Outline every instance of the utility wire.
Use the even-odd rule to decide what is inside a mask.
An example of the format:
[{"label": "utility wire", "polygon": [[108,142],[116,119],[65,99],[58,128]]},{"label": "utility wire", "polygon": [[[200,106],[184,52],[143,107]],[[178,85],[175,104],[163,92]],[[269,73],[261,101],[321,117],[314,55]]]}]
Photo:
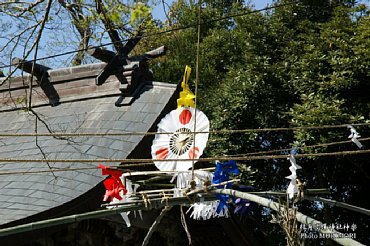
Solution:
[{"label": "utility wire", "polygon": [[[352,140],[348,140],[346,141],[342,141],[326,143],[317,144],[313,145],[301,146],[293,147],[294,149],[298,150],[314,148],[319,147],[326,147],[336,145],[346,144],[349,143],[353,143]],[[292,150],[292,147],[291,148],[287,148],[279,149],[264,151],[252,152],[244,154],[228,155],[229,157],[240,156],[246,156],[257,155],[274,153],[279,152],[286,152]],[[370,136],[369,138],[364,138],[358,139],[362,142],[370,140]]]},{"label": "utility wire", "polygon": [[[190,132],[197,134],[234,134],[239,133],[262,132],[272,132],[287,131],[310,130],[335,129],[338,128],[346,128],[350,125],[355,127],[358,126],[369,126],[370,123],[355,123],[357,124],[347,123],[349,124],[327,125],[306,126],[294,127],[267,128],[233,129],[228,129],[207,131],[197,132]],[[172,134],[175,132],[126,132],[96,133],[68,133],[62,132],[64,133],[0,133],[0,137],[20,137],[43,136],[51,136],[55,137],[59,136],[70,137],[94,136],[98,137],[105,136],[120,136],[143,135],[170,134]]]},{"label": "utility wire", "polygon": [[[149,166],[154,161],[169,162],[180,161],[178,162],[187,161],[191,161],[191,158],[183,159],[165,159],[161,160],[145,159],[19,159],[5,158],[1,158],[0,162],[7,163],[5,162],[16,163],[23,162],[34,163],[43,163],[47,162],[64,163],[70,163],[74,162],[81,163],[141,163],[143,164],[148,163]],[[356,155],[363,154],[369,154],[370,150],[357,150],[355,151],[347,151],[329,152],[306,154],[296,154],[295,157],[298,158],[323,157],[332,156]],[[233,160],[240,161],[244,160],[246,161],[259,160],[280,159],[284,159],[289,157],[289,155],[266,155],[262,156],[242,156],[232,157]],[[195,159],[195,160],[204,162],[217,160],[221,161],[225,161],[230,160],[230,156],[217,156],[213,157],[207,157]]]},{"label": "utility wire", "polygon": [[[97,169],[97,167],[82,167],[80,168],[57,168],[49,170],[45,170],[23,171],[18,171],[0,172],[0,176],[3,175],[12,175],[33,174],[53,172],[60,172],[71,171],[88,170]],[[232,159],[238,157],[254,156],[264,154],[289,151],[291,150],[291,148],[288,148],[284,149],[279,149],[267,151],[264,151],[248,153],[243,154],[231,155],[223,156]],[[352,143],[351,139],[346,141],[340,141],[336,142],[324,143],[312,145],[303,146],[299,147],[295,147],[295,149],[306,149],[320,147],[324,147],[343,144]],[[133,167],[144,166],[153,165],[152,160],[151,162],[141,163],[126,164],[120,165],[115,165],[109,167],[111,168],[128,169]],[[361,142],[370,140],[370,136],[369,138],[361,138]]]},{"label": "utility wire", "polygon": [[[265,8],[254,10],[249,10],[244,12],[233,14],[218,18],[213,19],[206,21],[201,22],[202,25],[205,25],[224,20],[227,20],[232,18],[239,17],[251,14],[265,11],[287,6],[298,3],[300,1],[293,1],[287,3],[270,6],[265,7]],[[199,26],[198,25],[198,21],[197,21],[187,25],[183,26],[166,30],[159,32],[151,33],[144,35],[137,36],[137,38],[147,38],[155,36],[169,33],[173,32],[187,29],[195,27]],[[37,59],[31,60],[29,61],[36,61],[49,59],[58,57],[68,55],[87,50],[86,48],[82,49],[74,50],[67,52],[61,53],[43,57]],[[101,45],[95,46],[93,47],[104,47],[106,46],[113,45],[118,42],[109,42]],[[13,67],[11,66],[13,65],[7,65],[3,66],[0,66],[0,69]],[[125,39],[120,41],[119,42],[126,42],[130,40],[131,39]]]}]

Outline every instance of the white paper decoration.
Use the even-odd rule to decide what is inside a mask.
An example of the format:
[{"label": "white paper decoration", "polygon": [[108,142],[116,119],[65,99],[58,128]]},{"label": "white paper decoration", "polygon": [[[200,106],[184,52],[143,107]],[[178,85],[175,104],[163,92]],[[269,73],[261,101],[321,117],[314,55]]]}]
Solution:
[{"label": "white paper decoration", "polygon": [[[165,116],[158,125],[158,133],[169,133],[167,134],[156,134],[151,150],[152,156],[154,163],[159,170],[171,170],[184,171],[192,167],[192,158],[196,159],[201,156],[208,140],[208,133],[199,133],[194,136],[193,131],[200,132],[209,132],[209,121],[206,115],[202,111],[189,107],[176,109]],[[187,161],[160,161],[167,159],[190,159]],[[196,111],[196,126],[194,130],[195,115]]]},{"label": "white paper decoration", "polygon": [[[123,191],[120,192],[120,196],[122,197],[122,200],[118,200],[117,198],[113,198],[113,199],[109,204],[113,205],[119,203],[131,202],[134,200],[131,196],[133,192],[134,194],[140,185],[138,184],[133,184],[130,179],[126,179],[125,185],[127,192],[124,196]],[[129,227],[131,226],[130,220],[128,216],[130,213],[130,211],[126,212],[120,213],[128,228]],[[142,220],[142,214],[140,210],[138,212]],[[117,206],[115,206],[109,206],[106,208],[113,208]],[[123,184],[123,179],[121,176],[121,178]],[[135,215],[136,217],[136,211],[134,211]]]},{"label": "white paper decoration", "polygon": [[291,165],[289,168],[290,172],[291,170],[291,175],[290,175],[285,178],[290,179],[290,182],[287,189],[287,193],[289,197],[289,199],[291,199],[295,196],[293,195],[298,192],[297,179],[296,181],[297,177],[296,171],[297,169],[301,169],[302,167],[296,164],[296,162],[295,158],[293,154],[292,153],[288,159],[289,160],[290,160]]},{"label": "white paper decoration", "polygon": [[347,137],[350,138],[352,142],[356,144],[358,147],[359,148],[361,149],[363,146],[358,139],[358,138],[362,137],[360,135],[353,126],[349,125],[347,127],[349,128],[351,133],[349,133],[351,134]]}]

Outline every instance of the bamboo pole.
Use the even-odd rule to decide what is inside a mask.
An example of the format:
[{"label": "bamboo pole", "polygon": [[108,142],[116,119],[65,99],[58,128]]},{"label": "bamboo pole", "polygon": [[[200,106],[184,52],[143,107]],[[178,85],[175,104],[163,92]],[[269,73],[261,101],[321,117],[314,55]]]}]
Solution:
[{"label": "bamboo pole", "polygon": [[[123,212],[142,210],[148,210],[160,208],[167,206],[173,206],[185,204],[190,204],[188,197],[172,197],[174,198],[169,198],[164,201],[161,199],[154,199],[150,200],[150,206],[143,202],[139,202],[136,204],[109,209],[95,211],[72,215],[51,219],[34,222],[30,223],[7,228],[0,229],[0,237],[24,232],[33,231],[39,229],[60,225],[73,223],[88,219],[103,217],[111,215],[117,215]],[[202,198],[208,201],[212,201],[217,199],[213,196],[203,196]],[[195,202],[200,202],[200,198],[195,196],[194,198]]]},{"label": "bamboo pole", "polygon": [[[182,171],[170,170],[164,171],[139,171],[131,172],[127,171],[127,172],[122,174],[123,177],[137,176],[148,175],[157,175],[161,174],[168,175],[182,173],[189,173],[193,171],[191,170]],[[215,167],[211,167],[209,168],[197,169],[194,171],[211,171],[215,169]]]},{"label": "bamboo pole", "polygon": [[[311,225],[313,228],[317,228],[323,236],[328,235],[328,238],[336,242],[341,245],[350,246],[365,245],[350,238],[344,238],[342,233],[330,228],[324,227],[322,222],[309,217],[299,212],[296,213],[296,218],[299,222],[307,225]],[[284,207],[275,202],[268,199],[244,192],[237,191],[228,189],[218,189],[210,192],[214,193],[225,194],[240,198],[247,199],[251,201],[259,204],[265,207],[267,207],[275,211],[279,211],[285,208]]]},{"label": "bamboo pole", "polygon": [[357,212],[370,216],[370,210],[352,205],[345,203],[329,199],[318,197],[314,197],[306,196],[303,198],[312,201],[319,201],[330,205],[339,207],[343,208]]},{"label": "bamboo pole", "polygon": [[[283,196],[285,197],[287,193],[286,192],[276,191],[259,191],[255,192],[249,192],[247,193],[261,196]],[[323,189],[304,189],[304,194],[307,195],[325,194],[329,194],[330,193],[329,189],[321,188]]]}]

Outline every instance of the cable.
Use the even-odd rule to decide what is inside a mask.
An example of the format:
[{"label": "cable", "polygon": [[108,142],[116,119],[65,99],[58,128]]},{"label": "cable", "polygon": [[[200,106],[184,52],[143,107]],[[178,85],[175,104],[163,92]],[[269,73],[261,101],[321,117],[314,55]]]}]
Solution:
[{"label": "cable", "polygon": [[[156,160],[150,159],[67,159],[21,159],[1,158],[0,161],[6,163],[6,162],[17,163],[21,162],[36,163],[54,162],[55,163],[70,163],[74,162],[81,163],[107,163],[111,162],[120,163],[134,163],[151,164]],[[370,153],[370,150],[359,150],[355,151],[350,151],[328,152],[308,154],[296,154],[295,157],[298,158],[321,157],[326,156],[338,156],[351,155],[366,154]],[[233,157],[232,159],[237,161],[248,160],[259,160],[280,159],[284,159],[289,157],[289,155],[267,155],[265,156],[245,156]],[[198,161],[214,161],[218,160],[221,161],[225,161],[230,160],[230,156],[217,156],[213,157],[207,157],[195,159]],[[188,158],[186,159],[164,159],[160,162],[169,162],[178,161],[180,162],[193,160]]]},{"label": "cable", "polygon": [[[73,171],[82,170],[95,169],[98,167],[84,167],[82,168],[61,168],[49,170],[31,171],[18,171],[4,172],[0,172],[0,175],[23,174],[46,173],[53,171],[57,172],[68,171]],[[229,160],[234,158],[237,157],[243,157],[256,155],[261,154],[265,154],[270,153],[287,151],[291,150],[291,148],[288,148],[284,149],[279,149],[267,151],[255,152],[243,154],[233,155],[231,155],[223,156],[229,158]],[[295,149],[302,149],[307,148],[322,147],[342,144],[349,143],[353,142],[350,140],[346,140],[348,141],[344,141],[325,143],[300,147],[295,147]],[[143,166],[153,165],[153,164],[152,160],[151,162],[143,163],[125,164],[121,165],[117,165],[109,166],[112,168],[117,168],[122,169],[134,167]],[[370,140],[370,138],[362,138],[361,141],[366,141]]]},{"label": "cable", "polygon": [[[234,129],[236,130],[231,129],[215,130],[210,131],[194,132],[190,132],[197,134],[232,134],[237,133],[260,132],[265,132],[286,131],[309,130],[333,129],[340,128],[346,128],[350,125],[354,126],[369,126],[370,123],[358,123],[354,124],[348,123],[349,124],[327,125],[308,126],[292,127],[268,128]],[[117,132],[113,133],[110,133],[0,133],[0,137],[22,137],[41,136],[45,136],[62,137],[60,136],[70,137],[95,136],[97,137],[106,136],[120,136],[143,135],[170,134],[172,134],[175,132]]]},{"label": "cable", "polygon": [[[20,171],[4,172],[0,172],[0,175],[25,174],[44,173],[45,173],[53,171],[57,172],[68,171],[73,171],[84,170],[95,169],[98,167],[83,167],[81,168],[61,168],[49,170],[31,171]],[[288,148],[284,149],[279,149],[267,151],[254,152],[250,153],[234,155],[227,155],[227,157],[231,159],[234,157],[239,157],[255,155],[262,154],[266,154],[270,153],[287,151],[291,150],[291,148]],[[300,147],[295,147],[295,149],[302,149],[307,148],[322,147],[341,144],[348,143],[352,143],[351,139],[346,141],[341,141],[337,142],[325,143]],[[119,165],[109,166],[112,168],[117,168],[121,169],[142,166],[146,166],[154,164],[151,162],[147,162],[149,163],[143,163],[129,164]],[[362,138],[361,141],[366,141],[370,140],[370,138]]]},{"label": "cable", "polygon": [[[352,140],[345,140],[347,141],[342,141],[326,143],[317,144],[313,145],[302,146],[292,147],[296,150],[300,150],[308,148],[325,147],[335,145],[345,144],[349,143],[353,143]],[[286,152],[292,150],[292,148],[286,148],[282,149],[278,149],[265,151],[253,152],[248,153],[244,154],[232,155],[227,155],[230,157],[245,156],[256,155],[273,153],[280,152]],[[358,139],[362,142],[370,140],[370,137],[366,138],[364,138]]]},{"label": "cable", "polygon": [[[256,10],[250,10],[245,12],[239,13],[234,14],[201,22],[201,24],[206,25],[211,23],[229,19],[231,18],[240,17],[246,15],[265,11],[298,3],[300,1],[294,1],[286,3],[272,6],[268,6],[264,8]],[[187,29],[198,26],[198,22],[194,22],[190,24],[185,26],[174,28],[167,30],[159,32],[151,33],[144,35],[136,36],[139,38],[146,38],[158,35],[159,35]],[[49,59],[72,54],[83,51],[84,51],[88,50],[85,48],[57,54],[43,57],[37,59],[31,60],[29,60],[34,62],[36,61]],[[111,43],[106,43],[101,45],[95,46],[93,47],[103,47],[117,43],[118,42],[109,42]],[[7,65],[3,66],[0,66],[0,69],[13,67],[11,66],[13,65]],[[131,39],[125,39],[120,41],[122,44],[122,42],[126,42]]]},{"label": "cable", "polygon": [[199,62],[200,42],[200,38],[201,20],[201,16],[202,4],[201,0],[198,0],[198,20],[197,33],[196,54],[196,72],[195,87],[194,96],[195,94],[194,103],[194,117],[193,136],[194,140],[192,150],[192,170],[191,175],[192,179],[191,182],[193,187],[191,188],[195,189],[196,184],[194,179],[195,177],[194,168],[195,170],[195,163],[196,143],[196,137],[197,117],[197,103],[199,75]]}]

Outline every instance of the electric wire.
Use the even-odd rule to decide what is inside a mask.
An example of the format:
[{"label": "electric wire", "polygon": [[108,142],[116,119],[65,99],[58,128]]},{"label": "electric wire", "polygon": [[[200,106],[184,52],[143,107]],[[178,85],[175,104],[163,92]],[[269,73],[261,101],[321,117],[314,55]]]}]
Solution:
[{"label": "electric wire", "polygon": [[[5,162],[14,163],[24,162],[31,163],[43,163],[47,162],[62,163],[74,163],[72,162],[81,163],[140,163],[145,164],[152,165],[153,159],[104,159],[106,158],[98,159],[26,159],[4,158],[0,158],[0,162],[7,163]],[[298,158],[323,157],[328,156],[343,156],[350,155],[369,154],[370,150],[356,150],[354,151],[346,151],[328,152],[305,154],[296,154],[295,157]],[[282,155],[245,156],[237,156],[233,157],[233,160],[240,161],[267,160],[272,159],[284,159],[289,157],[289,155],[285,155],[281,154]],[[198,158],[194,160],[206,162],[213,161],[225,161],[230,160],[230,156],[216,156],[212,157],[208,157]],[[166,162],[180,161],[189,161],[193,159],[187,158],[185,159],[164,159],[160,161]]]},{"label": "electric wire", "polygon": [[[199,75],[199,62],[200,42],[200,38],[201,20],[201,16],[202,4],[201,0],[198,0],[198,20],[197,33],[196,54],[196,72],[195,87],[194,96],[195,94],[194,103],[194,117],[193,136],[194,140],[192,150],[192,170],[191,174],[192,180],[192,184],[195,184],[194,177],[195,179],[194,167],[195,169],[196,141],[196,136],[197,116],[197,103]],[[195,188],[195,187],[196,186],[192,187]]]},{"label": "electric wire", "polygon": [[[49,170],[45,170],[23,171],[18,171],[0,172],[0,175],[27,174],[32,174],[52,172],[54,171],[57,172],[73,171],[95,169],[98,167],[82,167],[80,168],[56,168]],[[286,148],[284,149],[278,149],[266,151],[252,152],[243,154],[231,155],[227,155],[223,156],[230,159],[251,156],[257,156],[262,154],[266,154],[278,152],[288,152],[293,148]],[[353,142],[350,140],[342,141],[326,143],[317,144],[313,145],[301,146],[293,147],[297,150],[302,149],[307,149],[320,147],[324,147],[336,145],[347,144]],[[115,165],[110,166],[110,168],[128,169],[134,167],[153,165],[152,161],[148,162],[138,163]],[[366,138],[361,138],[362,142],[370,140],[370,137]],[[132,159],[125,159],[129,162]],[[0,162],[1,164],[1,159]]]},{"label": "electric wire", "polygon": [[[305,130],[318,130],[327,129],[348,128],[349,125],[356,127],[357,126],[369,126],[370,122],[365,123],[352,123],[333,125],[319,125],[307,126],[289,127],[267,128],[260,128],[238,129],[228,129],[216,130],[197,132],[190,132],[197,134],[226,134],[247,133],[270,132],[292,131]],[[126,132],[94,133],[77,133],[57,132],[52,133],[0,133],[0,137],[22,137],[41,136],[48,137],[46,136],[59,137],[73,137],[94,136],[98,137],[107,136],[120,136],[143,135],[170,134],[172,134],[175,132]]]}]

